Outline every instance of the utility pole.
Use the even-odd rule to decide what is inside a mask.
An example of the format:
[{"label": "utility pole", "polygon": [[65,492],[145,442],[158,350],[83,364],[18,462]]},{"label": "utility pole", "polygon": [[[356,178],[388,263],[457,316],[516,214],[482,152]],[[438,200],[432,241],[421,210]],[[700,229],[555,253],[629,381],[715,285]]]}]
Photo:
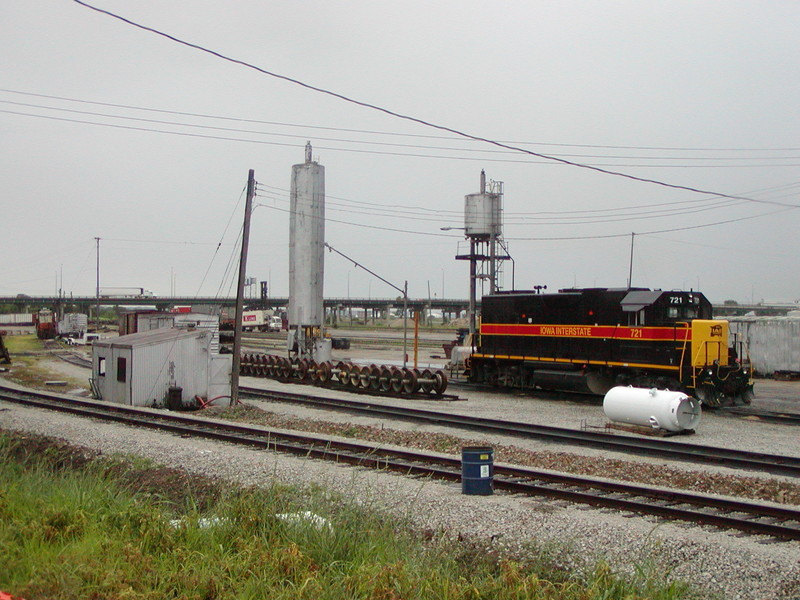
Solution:
[{"label": "utility pole", "polygon": [[635,234],[633,231],[631,234],[631,240],[630,257],[629,266],[628,289],[632,288],[631,287],[632,281],[632,268],[633,264],[634,246],[634,238]]},{"label": "utility pole", "polygon": [[234,326],[234,340],[231,379],[231,406],[238,404],[239,390],[239,376],[241,361],[241,343],[242,333],[243,299],[250,228],[250,220],[255,187],[254,170],[250,169],[248,178],[241,251],[240,258]]},{"label": "utility pole", "polygon": [[100,296],[99,291],[100,287],[99,284],[100,262],[99,253],[100,237],[95,237],[96,243],[96,316],[96,331],[99,332],[100,326]]}]

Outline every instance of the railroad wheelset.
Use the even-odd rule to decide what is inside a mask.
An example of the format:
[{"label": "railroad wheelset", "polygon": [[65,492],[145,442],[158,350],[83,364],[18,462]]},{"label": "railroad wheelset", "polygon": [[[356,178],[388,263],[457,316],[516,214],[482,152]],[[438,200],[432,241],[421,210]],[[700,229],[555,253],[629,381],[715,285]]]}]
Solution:
[{"label": "railroad wheelset", "polygon": [[343,361],[334,364],[328,360],[320,363],[310,359],[295,359],[274,355],[254,353],[242,353],[241,358],[241,374],[250,376],[275,378],[290,382],[295,381],[326,387],[336,383],[347,389],[369,391],[400,396],[408,396],[416,394],[440,396],[446,391],[448,380],[444,371],[427,369],[420,370],[406,367],[379,365],[360,365]]}]

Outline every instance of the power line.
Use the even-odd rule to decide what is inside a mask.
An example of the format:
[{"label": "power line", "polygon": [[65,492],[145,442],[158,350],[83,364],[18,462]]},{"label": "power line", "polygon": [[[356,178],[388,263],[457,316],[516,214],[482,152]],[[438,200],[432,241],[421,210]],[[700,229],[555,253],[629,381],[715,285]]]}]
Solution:
[{"label": "power line", "polygon": [[[640,232],[634,232],[638,235],[652,235],[700,229],[764,217],[792,210],[792,208],[785,208],[766,213],[711,223],[666,229]],[[628,237],[632,234],[628,233],[596,235],[590,236],[571,236],[549,237],[505,237],[504,239],[508,241],[562,241],[579,240],[602,239]]]},{"label": "power line", "polygon": [[[117,124],[55,116],[0,109],[0,113],[11,114],[51,120],[119,129],[206,139],[275,146],[298,148],[305,145],[298,144],[222,136]],[[394,152],[330,146],[315,146],[316,149],[338,152],[345,152],[383,156],[393,156],[445,160],[474,161],[511,164],[555,164],[545,160],[540,161],[532,160],[515,160],[507,158],[496,158],[469,156],[457,156],[402,152]],[[596,165],[613,166],[657,168],[700,168],[704,169],[715,168],[773,168],[796,167],[800,164],[702,165],[617,164],[609,163],[595,163]],[[201,127],[197,125],[170,123],[178,126]],[[126,117],[113,117],[134,120],[145,120]],[[750,201],[757,202],[756,200],[741,198]],[[304,139],[304,136],[292,136]],[[353,143],[369,143],[357,141]]]},{"label": "power line", "polygon": [[393,111],[383,107],[349,97],[342,94],[306,83],[297,79],[267,70],[242,60],[229,57],[221,53],[199,45],[185,41],[166,33],[138,23],[106,10],[91,5],[81,0],[72,0],[77,4],[119,20],[127,24],[163,37],[177,43],[211,55],[223,60],[254,70],[268,76],[288,82],[316,92],[336,98],[345,102],[383,113],[390,116],[456,135],[464,138],[483,142],[498,147],[512,150],[562,164],[644,183],[706,195],[714,195],[739,200],[744,200],[759,203],[772,203],[749,198],[730,195],[688,186],[670,183],[603,168],[596,166],[572,161],[528,150],[457,130],[449,127],[432,123],[419,118]]},{"label": "power line", "polygon": [[[7,100],[0,100],[4,104],[113,119],[117,119],[164,125],[168,125],[218,131],[300,139],[306,139],[308,135],[215,126],[147,118],[82,110]],[[672,161],[682,160],[703,161],[744,161],[748,160],[767,161],[775,161],[798,160],[800,156],[717,156],[713,157],[703,156],[663,156],[584,154],[559,154],[558,157],[651,161],[661,160]],[[465,153],[518,154],[516,151],[479,148],[460,148],[456,147],[398,143],[366,140],[346,139],[333,137],[315,136],[317,140],[390,147],[429,150],[465,152]],[[155,111],[170,113],[174,111]],[[685,167],[689,165],[670,165]],[[640,166],[651,166],[646,163]]]},{"label": "power line", "polygon": [[[273,125],[288,127],[380,135],[427,139],[456,140],[464,140],[460,137],[404,133],[378,130],[369,130],[282,122],[200,113],[162,109],[123,104],[95,101],[45,94],[0,88],[0,92],[102,106],[160,113],[249,123]],[[660,150],[696,152],[708,151],[741,152],[745,151],[758,152],[775,152],[798,151],[800,147],[760,148],[691,147],[675,147],[585,144],[577,144],[542,142],[501,140],[502,143],[575,148],[589,148],[627,150]]]},{"label": "power line", "polygon": [[[722,208],[730,207],[744,202],[724,199],[704,206],[695,205],[690,208],[678,208],[654,210],[633,211],[620,215],[559,215],[555,217],[525,216],[518,216],[514,213],[507,213],[503,224],[510,226],[518,225],[553,226],[566,225],[571,226],[583,224],[604,224],[637,220],[680,216]],[[416,222],[451,223],[454,217],[446,215],[436,218],[406,210],[372,210],[368,212],[363,210],[354,209],[348,206],[337,208],[338,204],[329,202],[326,197],[326,211],[333,211],[372,216],[412,220]],[[267,198],[288,204],[290,200],[286,194],[278,196],[273,192],[267,192],[266,196],[259,191],[259,197]]]},{"label": "power line", "polygon": [[[766,213],[702,224],[648,231],[636,232],[637,235],[651,235],[700,229],[764,217],[779,213],[786,212],[794,209],[790,207]],[[578,236],[526,237],[503,237],[507,241],[568,241],[619,238],[631,236],[629,231],[625,233]],[[331,219],[326,216],[326,221],[368,229],[437,237],[460,238],[463,236],[392,228],[368,225],[341,220]],[[256,206],[291,214],[292,210],[260,203]]]}]

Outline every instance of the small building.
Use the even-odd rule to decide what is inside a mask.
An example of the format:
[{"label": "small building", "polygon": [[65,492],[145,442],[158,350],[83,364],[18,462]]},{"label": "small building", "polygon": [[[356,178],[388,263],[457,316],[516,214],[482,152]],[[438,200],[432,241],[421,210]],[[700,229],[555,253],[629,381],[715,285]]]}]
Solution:
[{"label": "small building", "polygon": [[92,388],[96,398],[115,403],[138,406],[169,406],[174,409],[178,403],[184,406],[192,405],[196,396],[206,401],[231,395],[232,354],[220,355],[211,350],[213,335],[209,330],[192,328],[160,328],[95,342],[93,346],[92,365]]}]

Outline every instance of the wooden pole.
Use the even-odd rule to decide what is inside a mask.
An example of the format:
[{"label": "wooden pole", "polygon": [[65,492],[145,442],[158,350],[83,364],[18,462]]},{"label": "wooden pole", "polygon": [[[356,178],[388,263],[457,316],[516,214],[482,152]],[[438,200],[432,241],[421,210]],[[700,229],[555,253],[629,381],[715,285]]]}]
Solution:
[{"label": "wooden pole", "polygon": [[239,376],[241,361],[241,345],[244,290],[250,227],[250,220],[252,209],[252,202],[255,191],[254,169],[250,169],[248,178],[247,191],[241,249],[234,324],[234,340],[231,379],[231,407],[239,403]]}]

